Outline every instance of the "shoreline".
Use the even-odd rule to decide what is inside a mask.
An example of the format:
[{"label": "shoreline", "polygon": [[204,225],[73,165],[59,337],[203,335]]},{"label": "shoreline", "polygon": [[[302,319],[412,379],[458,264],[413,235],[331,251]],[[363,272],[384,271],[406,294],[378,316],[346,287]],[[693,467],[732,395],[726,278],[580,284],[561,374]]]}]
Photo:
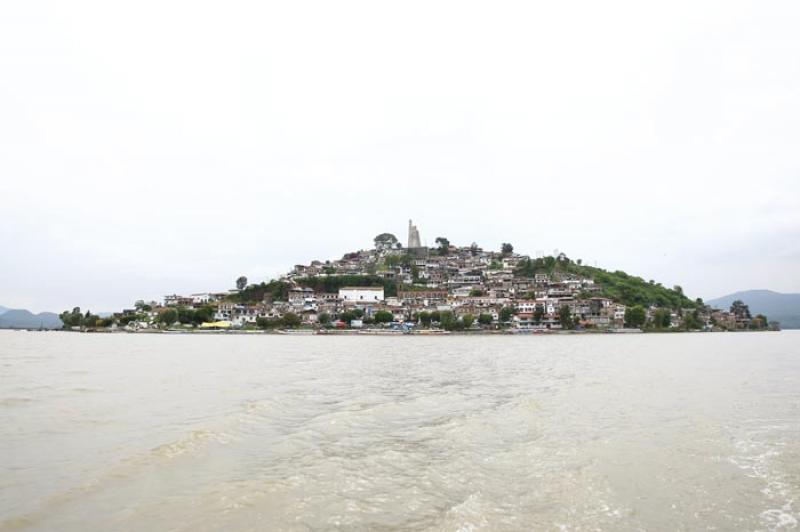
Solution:
[{"label": "shoreline", "polygon": [[778,332],[782,330],[765,330],[707,331],[618,329],[598,330],[583,330],[579,331],[512,329],[464,331],[450,331],[435,329],[429,329],[417,331],[404,331],[373,329],[346,330],[306,329],[260,330],[162,330],[152,329],[130,330],[91,330],[81,331],[58,329],[42,329],[8,328],[3,330],[22,332],[62,332],[82,334],[157,334],[180,335],[257,335],[280,336],[389,336],[398,337],[402,336],[427,337],[454,336],[543,336],[600,335],[657,334],[693,334],[716,333],[745,333]]}]

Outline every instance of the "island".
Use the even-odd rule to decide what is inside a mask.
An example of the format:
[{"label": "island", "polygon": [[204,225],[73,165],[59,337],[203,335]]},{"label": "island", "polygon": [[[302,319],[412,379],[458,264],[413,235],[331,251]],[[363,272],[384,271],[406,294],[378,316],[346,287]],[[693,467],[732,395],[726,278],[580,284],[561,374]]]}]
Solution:
[{"label": "island", "polygon": [[66,330],[101,332],[269,332],[280,333],[357,334],[546,333],[722,331],[775,330],[779,325],[760,314],[753,316],[745,302],[735,300],[729,309],[718,309],[686,296],[680,286],[669,287],[618,271],[609,271],[584,264],[560,252],[533,257],[515,252],[513,244],[504,242],[499,250],[485,250],[475,243],[456,247],[445,237],[435,238],[436,247],[422,246],[419,229],[409,220],[407,246],[390,233],[377,234],[370,249],[345,253],[341,258],[297,265],[280,278],[252,284],[243,276],[238,277],[232,290],[166,295],[161,302],[138,300],[133,307],[102,318],[78,307],[59,314]]}]

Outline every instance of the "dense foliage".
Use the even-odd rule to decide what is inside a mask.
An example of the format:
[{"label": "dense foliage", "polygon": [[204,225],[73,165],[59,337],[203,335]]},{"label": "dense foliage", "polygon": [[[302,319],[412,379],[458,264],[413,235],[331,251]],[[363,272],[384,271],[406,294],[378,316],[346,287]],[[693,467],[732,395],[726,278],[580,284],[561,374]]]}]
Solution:
[{"label": "dense foliage", "polygon": [[84,327],[91,328],[99,326],[104,326],[102,322],[104,321],[99,316],[95,315],[88,311],[84,314],[81,313],[81,309],[79,307],[75,307],[72,311],[65,311],[59,315],[64,328],[77,327]]},{"label": "dense foliage", "polygon": [[652,281],[646,281],[639,277],[629,275],[621,271],[610,272],[603,269],[582,265],[580,261],[574,262],[562,254],[557,257],[550,256],[522,261],[515,271],[518,276],[532,277],[537,273],[545,273],[551,275],[559,273],[572,274],[592,279],[601,289],[595,295],[609,298],[613,300],[628,306],[637,305],[648,307],[652,305],[669,308],[694,308],[696,303],[684,295],[680,287],[668,288]]},{"label": "dense foliage", "polygon": [[267,283],[253,284],[246,287],[237,294],[230,296],[230,299],[244,303],[262,302],[265,297],[274,301],[286,301],[288,298],[288,292],[290,287],[290,283],[274,280]]}]

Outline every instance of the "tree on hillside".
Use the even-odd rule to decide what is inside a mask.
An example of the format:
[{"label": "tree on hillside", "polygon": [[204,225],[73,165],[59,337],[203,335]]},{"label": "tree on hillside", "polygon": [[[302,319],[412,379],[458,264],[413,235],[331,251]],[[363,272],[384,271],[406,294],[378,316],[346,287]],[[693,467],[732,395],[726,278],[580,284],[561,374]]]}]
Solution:
[{"label": "tree on hillside", "polygon": [[509,322],[514,314],[513,308],[506,306],[501,309],[499,315],[499,320],[504,323]]},{"label": "tree on hillside", "polygon": [[493,321],[493,318],[491,314],[487,313],[481,313],[478,317],[478,322],[482,325],[486,326],[487,325],[491,325]]},{"label": "tree on hillside", "polygon": [[626,308],[624,318],[625,323],[627,327],[636,328],[641,328],[644,324],[646,320],[646,311],[641,305],[637,305],[635,306]]},{"label": "tree on hillside", "polygon": [[247,277],[245,276],[240,276],[236,281],[236,286],[238,290],[242,290],[247,286],[248,282]]},{"label": "tree on hillside", "polygon": [[513,245],[509,243],[503,243],[501,247],[501,251],[502,255],[507,256],[512,254],[514,249]]},{"label": "tree on hillside", "polygon": [[735,300],[731,305],[730,309],[730,313],[735,315],[739,319],[749,319],[752,317],[748,306],[744,302],[740,300]]},{"label": "tree on hillside", "polygon": [[375,249],[381,251],[390,249],[394,247],[398,242],[397,238],[393,234],[389,233],[384,233],[377,235],[374,239]]},{"label": "tree on hillside", "polygon": [[574,328],[574,324],[569,306],[565,305],[562,305],[559,310],[559,318],[562,328],[570,330]]},{"label": "tree on hillside", "polygon": [[514,275],[530,278],[534,277],[536,271],[536,267],[534,261],[529,258],[523,260],[519,263],[514,271]]},{"label": "tree on hillside", "polygon": [[438,246],[438,251],[441,256],[448,255],[450,243],[448,239],[444,237],[437,237],[435,241]]},{"label": "tree on hillside", "polygon": [[331,318],[330,314],[326,312],[323,312],[318,315],[318,321],[320,325],[326,326],[330,324],[331,322]]}]

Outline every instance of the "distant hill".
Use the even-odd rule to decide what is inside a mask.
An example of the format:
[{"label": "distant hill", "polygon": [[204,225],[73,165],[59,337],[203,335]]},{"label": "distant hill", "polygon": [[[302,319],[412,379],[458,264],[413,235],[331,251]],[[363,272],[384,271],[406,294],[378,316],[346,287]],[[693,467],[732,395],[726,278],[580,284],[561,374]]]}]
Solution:
[{"label": "distant hill", "polygon": [[15,328],[28,328],[35,329],[41,327],[49,329],[56,329],[62,327],[62,323],[57,314],[49,312],[43,312],[38,314],[34,314],[27,310],[21,309],[6,309],[0,315],[0,329]]},{"label": "distant hill", "polygon": [[1,306],[0,307],[0,314],[2,314],[8,310],[9,310],[8,308]]},{"label": "distant hill", "polygon": [[747,304],[753,314],[762,313],[770,320],[779,321],[783,329],[800,329],[800,294],[790,294],[780,293],[768,290],[749,290],[735,293],[711,300],[705,302],[711,306],[723,309],[728,309],[734,300],[740,300]]}]

